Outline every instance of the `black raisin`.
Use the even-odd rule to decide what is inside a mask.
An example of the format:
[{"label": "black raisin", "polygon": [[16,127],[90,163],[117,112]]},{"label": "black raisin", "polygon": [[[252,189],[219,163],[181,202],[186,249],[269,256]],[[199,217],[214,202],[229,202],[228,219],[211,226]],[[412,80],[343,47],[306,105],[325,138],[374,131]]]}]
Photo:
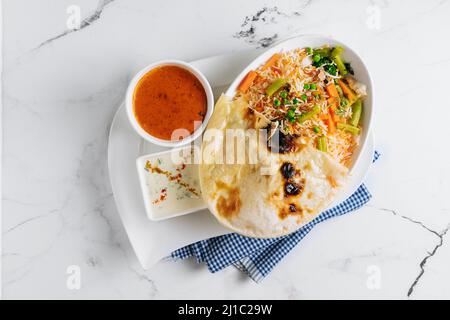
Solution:
[{"label": "black raisin", "polygon": [[288,162],[284,162],[280,169],[282,174],[285,179],[290,179],[295,174],[295,170],[294,165]]}]

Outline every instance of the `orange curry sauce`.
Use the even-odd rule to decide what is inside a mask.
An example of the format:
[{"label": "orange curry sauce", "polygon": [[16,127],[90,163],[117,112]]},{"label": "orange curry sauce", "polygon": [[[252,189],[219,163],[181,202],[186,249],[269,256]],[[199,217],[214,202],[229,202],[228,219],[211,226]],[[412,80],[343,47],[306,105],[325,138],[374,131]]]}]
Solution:
[{"label": "orange curry sauce", "polygon": [[207,100],[205,91],[199,80],[189,71],[177,66],[172,66],[168,65],[155,68],[143,76],[138,83],[135,89],[133,98],[134,114],[139,124],[146,132],[155,137],[165,140],[171,140],[173,131],[177,129],[187,129],[191,134],[195,130],[194,123],[196,121],[203,122],[207,109]]}]

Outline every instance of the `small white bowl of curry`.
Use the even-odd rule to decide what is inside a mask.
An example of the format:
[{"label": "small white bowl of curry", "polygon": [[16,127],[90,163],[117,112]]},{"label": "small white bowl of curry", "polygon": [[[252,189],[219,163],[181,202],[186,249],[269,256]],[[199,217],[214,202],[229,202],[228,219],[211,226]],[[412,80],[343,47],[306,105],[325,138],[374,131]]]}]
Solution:
[{"label": "small white bowl of curry", "polygon": [[193,66],[185,62],[177,60],[164,60],[152,64],[139,71],[130,82],[126,95],[126,107],[129,120],[136,132],[144,139],[154,144],[166,147],[175,147],[187,144],[198,138],[202,133],[213,111],[214,99],[211,87],[203,74]]}]

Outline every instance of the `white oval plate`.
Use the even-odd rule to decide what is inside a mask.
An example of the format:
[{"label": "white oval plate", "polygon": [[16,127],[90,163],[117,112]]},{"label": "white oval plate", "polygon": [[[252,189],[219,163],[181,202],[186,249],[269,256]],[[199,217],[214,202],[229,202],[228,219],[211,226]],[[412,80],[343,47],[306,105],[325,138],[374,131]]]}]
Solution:
[{"label": "white oval plate", "polygon": [[[108,145],[108,162],[109,176],[116,206],[131,244],[142,267],[147,269],[174,250],[197,241],[225,234],[231,232],[219,224],[208,210],[204,210],[168,220],[156,222],[150,221],[146,215],[135,164],[136,158],[142,155],[167,150],[166,148],[150,144],[142,139],[136,134],[128,121],[123,103],[116,112],[111,126]],[[246,65],[262,51],[251,50],[231,54],[212,57],[191,62],[204,73],[216,93],[220,94],[225,88]],[[372,161],[373,153],[373,141],[370,136],[366,149],[357,164],[353,167],[351,179],[339,201],[340,202],[354,192],[362,182]]]}]

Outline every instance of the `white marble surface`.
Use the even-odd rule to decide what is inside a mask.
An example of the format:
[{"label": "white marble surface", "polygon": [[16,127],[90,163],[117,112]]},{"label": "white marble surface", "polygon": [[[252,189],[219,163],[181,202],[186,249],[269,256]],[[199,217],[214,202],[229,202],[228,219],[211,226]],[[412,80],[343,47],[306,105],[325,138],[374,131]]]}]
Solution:
[{"label": "white marble surface", "polygon": [[[450,298],[450,233],[446,234],[450,223],[450,169],[448,148],[450,105],[446,97],[450,64],[450,45],[446,39],[450,26],[450,1],[346,1],[342,3],[321,0],[303,1],[231,1],[63,0],[3,0],[3,215],[2,292],[4,298],[127,298],[150,299],[177,298]],[[157,59],[170,57],[189,60],[262,46],[296,33],[324,33],[347,42],[361,53],[372,72],[376,88],[376,120],[374,126],[377,147],[384,154],[367,181],[375,197],[368,206],[357,212],[320,224],[261,284],[255,284],[232,267],[214,275],[194,262],[162,262],[147,272],[141,269],[132,251],[116,211],[108,180],[106,163],[107,133],[114,113],[123,97],[129,77],[141,67]],[[67,6],[77,4],[85,21],[79,31],[66,31]],[[66,269],[70,264],[81,267],[81,289],[68,290]],[[380,276],[379,287],[369,285],[376,274]]]}]

